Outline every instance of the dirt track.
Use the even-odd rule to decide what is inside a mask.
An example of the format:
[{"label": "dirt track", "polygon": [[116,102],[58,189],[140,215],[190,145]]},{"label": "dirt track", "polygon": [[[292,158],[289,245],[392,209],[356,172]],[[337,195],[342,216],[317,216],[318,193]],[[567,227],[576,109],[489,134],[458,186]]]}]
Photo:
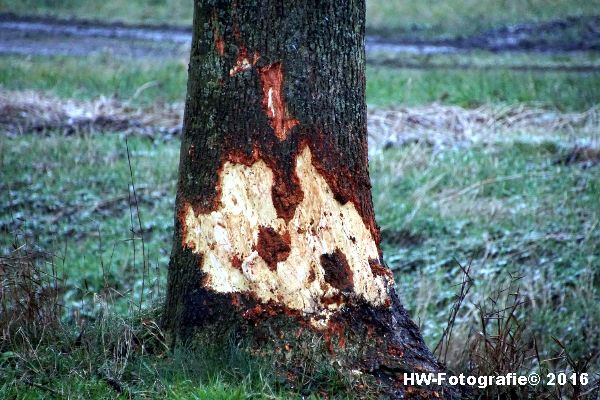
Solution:
[{"label": "dirt track", "polygon": [[[0,14],[0,54],[47,55],[60,55],[83,56],[99,52],[108,52],[116,55],[134,57],[165,57],[186,54],[191,38],[191,30],[184,27],[167,26],[129,25],[79,20],[69,20],[41,17],[21,17],[11,14]],[[531,51],[562,52],[582,50],[593,51],[600,51],[600,17],[588,17],[584,19],[567,19],[535,25],[523,25],[503,28],[487,32],[471,37],[437,40],[421,40],[417,38],[398,38],[367,35],[366,48],[369,55],[384,52],[388,54],[436,54],[466,52],[474,50],[505,51]],[[419,68],[419,65],[408,65],[400,63],[388,62],[389,66],[407,68]],[[577,40],[571,39],[573,30],[577,31]],[[370,57],[370,62],[377,63],[377,59]],[[584,68],[582,72],[586,72],[590,68]]]},{"label": "dirt track", "polygon": [[128,26],[121,24],[110,24],[86,21],[64,20],[49,18],[26,18],[8,15],[0,15],[0,53],[9,54],[34,55],[56,55],[83,56],[100,52],[108,52],[116,55],[136,58],[145,57],[156,57],[161,58],[186,53],[192,35],[188,29],[172,27]]},{"label": "dirt track", "polygon": [[[136,57],[162,57],[179,53],[188,47],[191,40],[191,30],[187,28],[170,26],[130,25],[79,20],[64,20],[51,18],[29,17],[21,17],[10,14],[0,15],[0,53],[36,55],[64,55],[81,56],[100,51],[108,51],[119,55]],[[384,51],[390,53],[434,54],[439,53],[454,53],[463,50],[447,43],[422,43],[411,41],[399,41],[389,42],[376,37],[368,36],[366,41],[367,51]]]}]

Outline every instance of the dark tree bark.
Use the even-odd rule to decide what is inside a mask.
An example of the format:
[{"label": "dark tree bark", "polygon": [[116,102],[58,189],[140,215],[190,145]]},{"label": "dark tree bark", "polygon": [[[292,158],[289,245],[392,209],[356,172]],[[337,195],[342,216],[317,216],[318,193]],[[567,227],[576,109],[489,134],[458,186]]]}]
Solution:
[{"label": "dark tree bark", "polygon": [[196,329],[232,326],[259,341],[284,344],[291,353],[303,336],[297,332],[306,331],[319,339],[343,368],[374,376],[384,392],[396,396],[422,397],[445,396],[443,389],[403,387],[402,372],[439,371],[440,367],[426,347],[416,326],[409,318],[396,296],[392,274],[383,264],[371,196],[367,157],[364,36],[365,16],[364,0],[335,1],[201,1],[195,1],[194,27],[179,172],[174,241],[170,263],[165,326],[179,338]]}]

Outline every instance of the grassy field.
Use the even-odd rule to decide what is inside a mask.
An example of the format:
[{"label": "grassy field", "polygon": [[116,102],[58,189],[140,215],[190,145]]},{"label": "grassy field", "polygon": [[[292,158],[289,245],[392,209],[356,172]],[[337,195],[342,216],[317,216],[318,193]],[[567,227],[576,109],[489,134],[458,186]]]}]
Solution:
[{"label": "grassy field", "polygon": [[[66,308],[65,322],[76,323],[54,343],[19,353],[3,347],[1,363],[5,378],[0,385],[1,397],[37,398],[53,392],[64,396],[108,398],[115,394],[114,378],[124,394],[169,398],[207,398],[287,397],[310,393],[342,393],[345,380],[330,371],[319,372],[340,384],[331,386],[310,381],[299,391],[280,386],[265,362],[234,369],[242,355],[224,341],[218,349],[231,349],[231,358],[220,359],[220,364],[201,350],[180,349],[181,357],[166,357],[166,350],[146,349],[164,346],[141,321],[153,321],[153,304],[164,292],[165,270],[170,248],[179,145],[177,140],[126,137],[112,131],[72,137],[28,134],[12,138],[0,135],[0,187],[3,197],[0,213],[0,242],[5,250],[25,244],[54,253],[51,264],[60,277],[60,296]],[[574,156],[578,143],[599,140],[589,130],[567,127],[535,139],[526,132],[502,132],[479,145],[432,147],[426,142],[376,151],[371,160],[373,194],[387,262],[394,269],[403,302],[421,325],[427,341],[432,348],[440,340],[462,276],[459,265],[470,265],[473,286],[456,318],[453,341],[447,344],[449,365],[462,371],[469,362],[474,345],[482,308],[500,288],[518,290],[524,305],[518,309],[518,325],[526,327],[519,345],[536,340],[542,358],[551,358],[561,352],[552,337],[559,338],[573,358],[581,359],[600,349],[598,269],[600,262],[600,173],[597,152]],[[585,110],[598,104],[600,86],[597,75],[559,72],[396,70],[374,67],[368,69],[368,101],[371,108],[429,104],[433,101],[459,106],[500,105],[543,106],[550,110]],[[65,99],[114,96],[136,107],[159,102],[181,102],[185,89],[185,68],[183,62],[148,63],[99,57],[91,59],[1,57],[0,80],[5,90],[43,90]],[[125,360],[115,357],[115,346],[131,337],[154,337],[145,347],[134,347]],[[62,357],[60,349],[71,348],[82,330],[77,321],[94,321],[85,336],[90,342]],[[136,90],[151,80],[160,82],[133,99]],[[130,207],[133,182],[139,205]],[[498,304],[515,300],[503,291]],[[554,361],[543,368],[570,368]],[[200,375],[189,365],[205,365]],[[146,311],[135,317],[142,300]],[[137,221],[138,211],[143,223],[143,236]]]},{"label": "grassy field", "polygon": [[[460,273],[455,264],[473,265],[472,276],[476,283],[475,293],[469,300],[474,304],[483,302],[492,289],[507,286],[508,272],[521,277],[519,284],[530,308],[523,310],[530,321],[527,332],[543,340],[558,334],[573,346],[572,350],[581,356],[591,348],[600,348],[596,338],[589,342],[581,338],[588,324],[581,316],[597,320],[600,316],[593,305],[599,295],[594,283],[598,278],[600,228],[598,224],[600,216],[600,172],[597,167],[584,169],[577,165],[565,166],[555,162],[565,158],[565,149],[551,137],[545,142],[534,144],[517,141],[508,144],[437,151],[418,145],[385,152],[371,164],[376,208],[386,240],[385,249],[389,264],[398,272],[401,296],[423,323],[425,334],[431,344],[435,343],[446,317],[439,309],[449,308],[457,289],[449,284],[458,280]],[[543,308],[555,301],[569,313],[552,317]],[[463,334],[467,335],[467,324],[462,324]]]},{"label": "grassy field", "polygon": [[[520,310],[519,322],[527,325],[527,341],[535,337],[545,359],[560,352],[550,337],[554,336],[567,344],[571,355],[578,359],[599,348],[598,280],[600,221],[600,171],[597,165],[587,169],[584,163],[562,164],[571,148],[564,146],[564,137],[550,137],[539,145],[517,141],[489,146],[436,150],[423,143],[390,149],[371,159],[371,172],[378,223],[382,226],[386,259],[397,275],[402,300],[421,324],[428,344],[433,347],[440,338],[462,274],[456,263],[472,265],[471,276],[475,284],[456,325],[456,340],[451,347],[451,364],[458,368],[464,365],[462,342],[478,324],[476,305],[484,302],[498,287],[519,287],[527,305]],[[0,180],[5,197],[0,216],[3,248],[8,249],[12,243],[30,243],[55,253],[55,263],[70,322],[85,317],[102,321],[106,344],[88,345],[56,363],[60,350],[53,346],[35,351],[35,364],[24,363],[9,351],[2,362],[8,374],[0,389],[3,398],[30,392],[34,398],[44,393],[43,386],[64,395],[110,397],[113,390],[95,368],[86,367],[92,358],[127,384],[126,391],[139,394],[145,391],[169,398],[203,397],[218,398],[245,398],[251,393],[277,393],[276,384],[259,373],[262,364],[230,374],[216,363],[208,373],[197,375],[188,360],[201,364],[207,358],[203,353],[177,358],[134,352],[120,370],[109,345],[122,339],[120,331],[131,328],[125,317],[97,318],[104,308],[118,316],[137,309],[143,284],[147,306],[164,290],[165,268],[169,255],[178,150],[178,142],[131,138],[128,144],[144,231],[145,247],[149,263],[144,277],[140,240],[131,241],[131,225],[139,238],[137,219],[131,222],[129,198],[131,179],[124,137],[110,132],[82,137],[24,135],[16,139],[1,139],[2,166]],[[101,299],[109,290],[120,293],[107,306]],[[33,381],[33,386],[9,379],[23,373]],[[73,327],[69,341],[74,341],[78,331]],[[76,379],[62,379],[77,370]],[[187,364],[187,371],[175,366]]]},{"label": "grassy field", "polygon": [[596,15],[600,7],[600,2],[596,0],[583,1],[551,0],[445,0],[402,1],[367,0],[367,25],[373,30],[423,35],[428,36],[443,36],[447,37],[464,36],[506,25],[528,22],[533,23],[574,16]]},{"label": "grassy field", "polygon": [[[367,0],[367,27],[373,31],[388,32],[426,36],[456,36],[467,35],[505,25],[526,22],[538,22],[573,16],[597,15],[600,8],[600,0],[575,1],[563,0],[425,0],[418,1],[382,0]],[[28,15],[53,15],[63,17],[72,17],[141,23],[163,23],[183,25],[191,25],[191,3],[187,0],[138,0],[126,1],[120,0],[90,1],[68,0],[1,0],[0,11]]]},{"label": "grassy field", "polygon": [[[522,64],[546,66],[600,65],[598,53],[540,54],[473,53],[468,55],[407,56],[402,61],[426,66],[430,69],[398,69],[371,64],[367,71],[367,99],[370,110],[397,112],[410,108],[416,117],[425,112],[443,119],[448,108],[465,113],[480,105],[506,116],[501,125],[485,112],[478,123],[485,140],[468,142],[452,136],[463,120],[450,121],[453,128],[413,120],[409,123],[447,138],[441,144],[426,137],[371,149],[370,169],[377,220],[382,229],[384,257],[396,276],[400,297],[433,349],[441,340],[468,268],[468,291],[454,317],[453,334],[438,353],[457,372],[493,373],[501,365],[505,372],[590,371],[592,381],[600,379],[600,164],[599,73],[559,71],[518,71],[510,68]],[[104,130],[69,136],[53,131],[12,136],[0,131],[0,270],[4,274],[0,307],[4,307],[13,275],[27,284],[16,287],[13,298],[33,298],[41,315],[24,313],[21,332],[8,325],[0,345],[0,398],[129,398],[210,399],[354,397],[358,381],[338,374],[332,366],[303,365],[307,378],[297,387],[289,387],[272,367],[272,360],[247,356],[226,332],[173,349],[156,326],[171,245],[179,139],[152,135],[144,137]],[[86,58],[0,56],[0,90],[37,90],[57,97],[60,101],[114,98],[133,109],[182,103],[185,98],[187,59],[138,61],[102,54]],[[505,24],[596,13],[600,2],[562,0],[389,2],[373,0],[367,2],[370,28],[428,35],[462,35]],[[31,1],[0,0],[0,10],[141,22],[190,24],[189,1]],[[439,65],[463,63],[507,68],[439,69]],[[0,124],[19,111],[3,107]],[[537,116],[540,125],[519,125],[519,120]],[[61,316],[44,330],[44,317]],[[553,388],[539,388],[544,394],[559,397]],[[1,324],[12,316],[0,308]],[[493,340],[481,334],[483,320]],[[50,311],[53,299],[60,304],[59,312]],[[470,126],[464,126],[457,136],[469,134]],[[542,396],[532,388],[531,398]]]}]

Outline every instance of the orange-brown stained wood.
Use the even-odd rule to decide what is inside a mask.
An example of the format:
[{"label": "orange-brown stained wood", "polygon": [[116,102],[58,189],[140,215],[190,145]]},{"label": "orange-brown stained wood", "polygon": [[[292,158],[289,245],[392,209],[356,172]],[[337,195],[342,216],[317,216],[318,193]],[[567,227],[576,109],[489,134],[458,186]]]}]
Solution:
[{"label": "orange-brown stained wood", "polygon": [[394,277],[391,271],[383,265],[381,263],[378,259],[370,259],[369,261],[369,265],[374,276],[385,276],[392,280],[394,279]]},{"label": "orange-brown stained wood", "polygon": [[337,247],[334,252],[321,255],[320,259],[320,263],[324,271],[324,280],[333,287],[343,292],[349,292],[353,290],[353,273],[343,252]]},{"label": "orange-brown stained wood", "polygon": [[218,19],[215,11],[214,13],[213,11],[213,16],[211,21],[212,23],[215,48],[217,52],[221,57],[224,56],[225,44],[223,37],[220,32],[219,29],[218,23]]},{"label": "orange-brown stained wood", "polygon": [[234,255],[231,260],[231,265],[235,268],[240,271],[242,271],[242,267],[243,261],[238,255]]},{"label": "orange-brown stained wood", "polygon": [[258,239],[255,248],[259,255],[265,261],[269,268],[274,272],[277,268],[277,263],[286,260],[290,253],[291,238],[288,232],[286,232],[282,235],[269,226],[259,226]]},{"label": "orange-brown stained wood", "polygon": [[290,130],[300,122],[296,119],[289,116],[283,97],[283,81],[284,77],[282,64],[279,61],[268,66],[259,69],[263,92],[263,98],[262,102],[265,112],[276,135],[281,141],[285,140]]},{"label": "orange-brown stained wood", "polygon": [[249,57],[247,49],[241,45],[239,47],[235,65],[230,69],[229,74],[232,77],[241,72],[247,71],[253,67],[260,58],[260,54],[258,52],[254,52],[251,58]]},{"label": "orange-brown stained wood", "polygon": [[214,32],[215,38],[215,48],[220,56],[224,56],[225,44],[223,38],[220,34],[218,30],[218,29],[215,28],[215,34]]}]

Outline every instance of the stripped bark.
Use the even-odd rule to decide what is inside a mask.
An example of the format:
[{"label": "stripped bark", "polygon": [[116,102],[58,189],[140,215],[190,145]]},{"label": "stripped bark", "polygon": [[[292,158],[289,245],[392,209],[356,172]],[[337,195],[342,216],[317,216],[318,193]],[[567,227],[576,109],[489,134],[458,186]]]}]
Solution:
[{"label": "stripped bark", "polygon": [[365,93],[364,0],[337,2],[258,1],[238,2],[204,0],[195,3],[194,28],[180,161],[174,241],[170,265],[165,325],[179,337],[194,328],[237,325],[248,334],[256,334],[255,326],[274,341],[284,338],[292,353],[298,328],[309,330],[322,341],[343,367],[373,375],[387,395],[430,398],[444,395],[443,388],[404,387],[401,372],[438,371],[440,367],[426,347],[416,326],[410,319],[395,294],[393,276],[383,264],[378,227],[375,223],[368,170]]}]

